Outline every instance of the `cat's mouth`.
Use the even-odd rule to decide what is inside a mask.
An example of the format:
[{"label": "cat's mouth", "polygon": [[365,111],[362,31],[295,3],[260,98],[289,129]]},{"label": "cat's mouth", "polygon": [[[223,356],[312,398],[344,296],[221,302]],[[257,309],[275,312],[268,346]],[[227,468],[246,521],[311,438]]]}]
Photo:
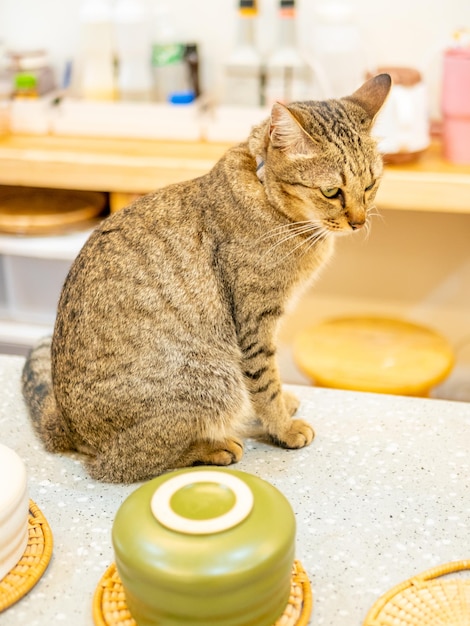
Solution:
[{"label": "cat's mouth", "polygon": [[340,218],[323,218],[323,224],[324,228],[332,233],[346,235],[359,230],[367,228],[367,216],[361,216],[356,218],[349,216],[344,216]]},{"label": "cat's mouth", "polygon": [[333,233],[338,234],[346,235],[361,229],[365,227],[366,223],[365,221],[357,222],[346,221],[342,223],[336,220],[328,219],[324,221],[324,225],[327,230]]}]

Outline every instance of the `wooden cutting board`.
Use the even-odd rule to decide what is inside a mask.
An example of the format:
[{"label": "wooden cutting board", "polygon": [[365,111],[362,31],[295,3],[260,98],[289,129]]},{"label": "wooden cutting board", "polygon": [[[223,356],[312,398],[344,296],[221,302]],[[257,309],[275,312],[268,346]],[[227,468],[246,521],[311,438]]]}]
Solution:
[{"label": "wooden cutting board", "polygon": [[106,194],[97,192],[10,186],[0,186],[0,232],[11,234],[34,235],[44,235],[55,234],[92,227],[106,207]]}]

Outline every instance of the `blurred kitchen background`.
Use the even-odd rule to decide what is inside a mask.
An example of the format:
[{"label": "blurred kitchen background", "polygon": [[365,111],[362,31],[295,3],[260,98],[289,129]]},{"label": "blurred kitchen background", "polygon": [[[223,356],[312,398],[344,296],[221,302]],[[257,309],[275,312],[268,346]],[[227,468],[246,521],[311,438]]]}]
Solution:
[{"label": "blurred kitchen background", "polygon": [[[434,136],[440,141],[443,116],[443,73],[445,50],[470,48],[470,0],[277,0],[79,0],[0,0],[0,136],[2,131],[2,112],[11,114],[2,132],[31,135],[92,136],[227,142],[242,140],[252,124],[267,114],[271,100],[347,95],[361,83],[366,75],[382,67],[408,68],[396,75],[403,83],[404,102],[415,101],[422,107],[411,128],[409,152],[418,159]],[[329,316],[356,313],[396,314],[434,327],[448,338],[456,354],[456,367],[441,396],[470,400],[470,201],[458,196],[450,177],[448,187],[460,208],[446,207],[445,199],[429,211],[432,193],[421,205],[417,197],[399,198],[399,209],[381,210],[381,217],[374,218],[370,238],[359,235],[339,241],[337,256],[290,316],[281,333],[281,369],[285,382],[308,383],[293,363],[291,347],[296,330]],[[51,328],[59,285],[87,233],[67,237],[17,237],[0,234],[0,261],[7,280],[3,285],[0,273],[0,350],[24,354],[36,337]],[[470,174],[470,139],[461,143],[455,162],[465,164],[452,172],[464,186]],[[50,284],[51,292],[43,317],[30,308],[31,300],[45,295]],[[469,110],[470,87],[461,92],[457,79],[457,92],[449,90],[449,98],[462,99]],[[283,64],[296,68],[280,88],[277,71]],[[122,103],[116,116],[114,108],[100,108],[104,100]],[[18,297],[13,306],[8,301],[9,289]],[[137,101],[142,106],[138,111],[124,107]],[[90,192],[111,191],[90,185]],[[239,106],[239,114],[223,107]],[[470,134],[470,112],[466,128]]]},{"label": "blurred kitchen background", "polygon": [[[359,45],[364,70],[385,65],[415,66],[423,72],[431,95],[432,116],[439,116],[439,95],[442,67],[442,52],[457,29],[470,26],[470,2],[465,0],[343,0],[297,0],[297,44],[312,62],[321,58],[321,39],[328,28],[333,34],[347,23],[360,34]],[[197,44],[198,50],[201,91],[215,97],[222,96],[226,77],[225,66],[237,45],[238,27],[237,11],[239,3],[234,0],[142,0],[137,3],[145,10],[146,33],[141,31],[141,41],[147,37],[150,45],[162,38],[162,30],[173,31],[175,40]],[[44,50],[53,69],[57,86],[69,85],[71,63],[73,75],[77,76],[82,58],[86,6],[99,6],[108,4],[115,11],[119,0],[107,3],[101,0],[2,0],[0,4],[0,41],[8,50],[19,51]],[[262,59],[268,59],[279,45],[278,0],[259,0],[255,30],[256,44]],[[342,39],[347,51],[356,44]]]}]

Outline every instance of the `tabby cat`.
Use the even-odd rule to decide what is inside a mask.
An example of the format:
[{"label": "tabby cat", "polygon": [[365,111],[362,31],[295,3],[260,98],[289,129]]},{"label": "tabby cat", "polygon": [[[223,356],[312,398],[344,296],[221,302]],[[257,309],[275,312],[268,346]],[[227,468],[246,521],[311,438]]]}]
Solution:
[{"label": "tabby cat", "polygon": [[285,448],[301,448],[310,444],[315,434],[307,422],[292,418],[298,407],[297,398],[282,389],[276,362],[276,330],[291,298],[310,282],[332,254],[336,235],[357,231],[366,224],[383,167],[369,130],[388,94],[392,80],[386,73],[370,79],[351,96],[335,100],[274,104],[270,118],[253,128],[246,142],[229,149],[209,173],[197,179],[168,186],[142,198],[104,220],[91,235],[72,266],[62,290],[53,337],[43,340],[30,353],[23,370],[23,392],[35,429],[48,451],[76,450],[84,453],[88,472],[96,479],[113,482],[131,482],[150,478],[169,469],[200,464],[228,465],[241,459],[246,424],[254,421],[269,440]]}]

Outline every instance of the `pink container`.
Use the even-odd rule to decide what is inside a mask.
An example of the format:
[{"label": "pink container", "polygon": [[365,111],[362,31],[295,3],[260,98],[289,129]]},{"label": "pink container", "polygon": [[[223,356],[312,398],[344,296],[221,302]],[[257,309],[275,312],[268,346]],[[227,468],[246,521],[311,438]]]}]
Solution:
[{"label": "pink container", "polygon": [[447,50],[444,55],[442,98],[443,128],[444,157],[455,163],[470,164],[470,47]]}]

